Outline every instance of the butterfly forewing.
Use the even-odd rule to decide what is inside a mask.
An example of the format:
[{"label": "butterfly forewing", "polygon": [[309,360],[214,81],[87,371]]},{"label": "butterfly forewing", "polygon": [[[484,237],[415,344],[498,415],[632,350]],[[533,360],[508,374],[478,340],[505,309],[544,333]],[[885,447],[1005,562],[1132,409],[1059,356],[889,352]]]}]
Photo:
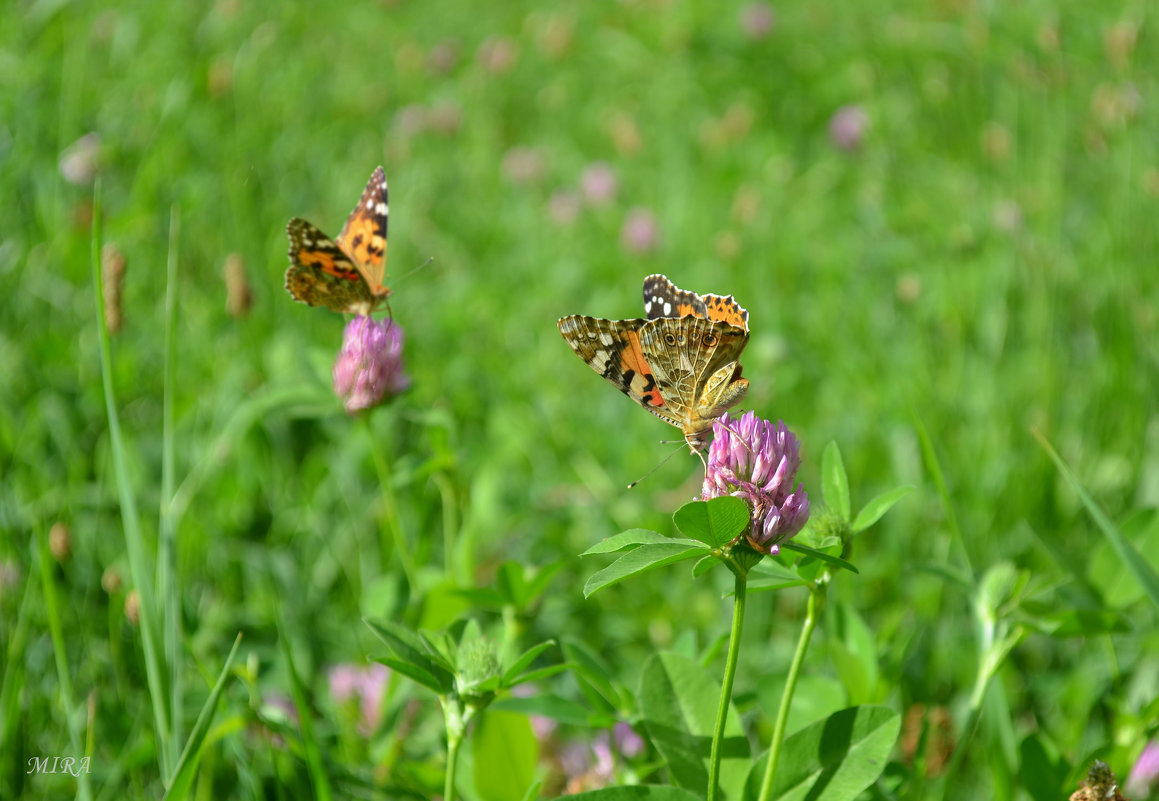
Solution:
[{"label": "butterfly forewing", "polygon": [[665,398],[659,391],[652,368],[642,348],[640,330],[648,324],[643,320],[627,320],[617,321],[576,315],[560,319],[558,325],[564,340],[582,360],[618,389],[645,408],[674,425],[679,425],[678,419],[668,411]]},{"label": "butterfly forewing", "polygon": [[337,244],[350,255],[365,279],[372,295],[385,297],[391,292],[384,285],[388,227],[388,189],[384,170],[380,165],[371,176],[358,204],[351,213],[337,239]]}]

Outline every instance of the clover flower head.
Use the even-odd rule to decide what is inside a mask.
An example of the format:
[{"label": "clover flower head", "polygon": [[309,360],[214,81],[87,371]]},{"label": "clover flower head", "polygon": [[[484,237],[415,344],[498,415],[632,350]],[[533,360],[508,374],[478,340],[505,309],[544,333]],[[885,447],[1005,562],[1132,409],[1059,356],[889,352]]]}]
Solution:
[{"label": "clover flower head", "polygon": [[409,386],[410,380],[404,371],[402,362],[403,332],[397,323],[392,320],[375,321],[368,316],[357,316],[345,326],[343,344],[333,367],[333,384],[335,392],[343,401],[347,412],[351,414],[370,408],[400,393]]},{"label": "clover flower head", "polygon": [[701,500],[729,495],[741,498],[750,508],[751,522],[746,538],[751,547],[764,554],[778,554],[780,544],[798,534],[809,518],[810,508],[806,491],[800,488],[794,489],[794,479],[800,463],[799,441],[780,421],[776,424],[759,418],[751,410],[736,420],[724,415],[714,423],[714,438],[709,452]]}]

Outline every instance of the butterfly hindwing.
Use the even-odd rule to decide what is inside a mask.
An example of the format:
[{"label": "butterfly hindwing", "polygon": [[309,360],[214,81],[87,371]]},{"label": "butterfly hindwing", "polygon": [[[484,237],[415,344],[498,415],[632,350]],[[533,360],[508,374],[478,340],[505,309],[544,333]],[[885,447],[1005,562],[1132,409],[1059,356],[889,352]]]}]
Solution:
[{"label": "butterfly hindwing", "polygon": [[725,322],[747,331],[748,312],[736,302],[733,296],[703,295],[680,289],[662,274],[653,274],[644,279],[643,292],[645,312],[648,319],[691,316],[700,317],[715,321]]}]

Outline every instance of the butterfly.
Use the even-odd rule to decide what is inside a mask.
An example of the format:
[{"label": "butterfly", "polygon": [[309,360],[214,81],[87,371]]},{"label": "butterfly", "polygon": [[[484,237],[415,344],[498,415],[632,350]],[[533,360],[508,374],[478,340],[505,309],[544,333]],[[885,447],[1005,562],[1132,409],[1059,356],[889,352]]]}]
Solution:
[{"label": "butterfly", "polygon": [[337,238],[332,240],[310,223],[300,218],[292,218],[286,228],[290,241],[289,258],[292,266],[287,270],[285,287],[296,300],[314,306],[323,306],[335,312],[368,315],[384,305],[392,291],[383,285],[387,242],[388,204],[387,182],[383,168],[379,166],[372,175],[357,205],[351,213]]},{"label": "butterfly", "polygon": [[648,411],[681,430],[688,445],[697,453],[707,447],[713,422],[743,398],[749,386],[738,360],[748,341],[748,312],[730,296],[702,295],[679,289],[665,276],[657,274],[645,278],[643,292],[646,319],[612,320],[576,315],[561,318],[557,324],[565,341],[590,367]]}]

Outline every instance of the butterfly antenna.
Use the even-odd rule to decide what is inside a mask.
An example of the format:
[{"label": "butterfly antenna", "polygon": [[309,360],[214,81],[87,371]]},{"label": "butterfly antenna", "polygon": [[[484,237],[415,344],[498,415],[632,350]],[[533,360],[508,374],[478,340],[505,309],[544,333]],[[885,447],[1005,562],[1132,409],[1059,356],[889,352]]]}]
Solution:
[{"label": "butterfly antenna", "polygon": [[412,275],[420,271],[432,263],[434,260],[433,255],[425,261],[413,269],[393,280],[393,283],[397,284],[398,283]]},{"label": "butterfly antenna", "polygon": [[724,427],[735,436],[752,456],[754,452],[749,444],[744,439],[737,430],[727,423],[721,423]]},{"label": "butterfly antenna", "polygon": [[[672,452],[642,476],[628,485],[626,489],[632,489],[655,472],[679,452],[679,449],[674,449]],[[670,444],[675,441],[663,441],[663,444]],[[680,439],[679,444],[684,445],[684,441]]]}]

